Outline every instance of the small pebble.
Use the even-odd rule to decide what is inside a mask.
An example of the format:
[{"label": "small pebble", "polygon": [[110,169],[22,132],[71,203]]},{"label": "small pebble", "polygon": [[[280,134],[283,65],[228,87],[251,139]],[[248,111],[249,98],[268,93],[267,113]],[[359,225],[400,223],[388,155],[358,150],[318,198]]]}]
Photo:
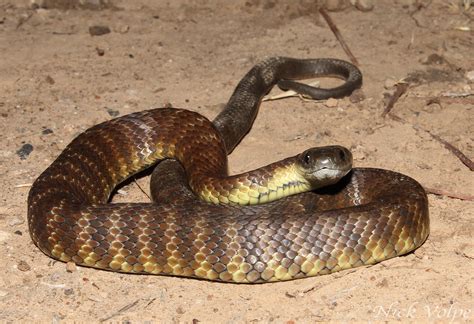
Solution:
[{"label": "small pebble", "polygon": [[440,65],[444,63],[445,63],[445,61],[444,57],[438,54],[434,53],[432,54],[431,54],[426,58],[421,60],[421,63],[425,65]]},{"label": "small pebble", "polygon": [[10,220],[9,219],[8,225],[11,226],[15,226],[20,225],[24,223],[24,219],[17,217],[15,217]]},{"label": "small pebble", "polygon": [[134,79],[137,80],[143,80],[143,77],[139,74],[135,72],[133,74]]},{"label": "small pebble", "polygon": [[50,75],[46,76],[45,80],[48,84],[52,85],[55,84],[55,80],[50,76],[48,76]]},{"label": "small pebble", "polygon": [[383,279],[375,285],[378,287],[388,287],[388,282],[386,278],[383,278]]},{"label": "small pebble", "polygon": [[353,91],[349,98],[349,99],[351,103],[356,103],[361,102],[366,99],[364,92],[360,89],[356,89],[358,90]]},{"label": "small pebble", "polygon": [[75,263],[73,262],[67,262],[66,265],[66,271],[70,273],[73,273],[77,271],[77,267]]},{"label": "small pebble", "polygon": [[71,288],[66,289],[64,290],[64,294],[67,296],[73,295],[74,294],[74,290]]},{"label": "small pebble", "polygon": [[126,25],[122,25],[124,26],[120,26],[118,29],[118,32],[122,34],[124,34],[128,32],[130,28],[130,26]]},{"label": "small pebble", "polygon": [[17,266],[18,270],[23,271],[21,272],[25,272],[31,270],[31,267],[24,261],[22,260],[18,262]]},{"label": "small pebble", "polygon": [[17,230],[13,233],[20,236],[22,236],[22,232],[19,230]]},{"label": "small pebble", "polygon": [[93,26],[89,27],[89,32],[91,36],[99,36],[107,34],[111,32],[110,28],[108,26],[104,26],[96,25],[98,26]]},{"label": "small pebble", "polygon": [[112,117],[116,117],[119,116],[120,112],[118,110],[114,110],[109,108],[107,110],[108,114]]},{"label": "small pebble", "polygon": [[325,6],[326,10],[331,11],[338,11],[342,10],[347,7],[345,0],[326,0],[325,2]]},{"label": "small pebble", "polygon": [[338,100],[334,98],[330,98],[323,104],[327,107],[334,108],[332,107],[337,107],[338,105]]},{"label": "small pebble", "polygon": [[28,144],[24,144],[20,149],[16,151],[16,153],[20,158],[21,160],[25,160],[28,156],[33,150],[33,146],[31,144],[27,143]]},{"label": "small pebble", "polygon": [[421,169],[426,170],[431,170],[432,168],[431,166],[426,163],[422,162],[418,163],[417,162],[417,166]]},{"label": "small pebble", "polygon": [[471,81],[474,81],[474,70],[470,70],[472,71],[468,71],[466,74],[467,79]]},{"label": "small pebble", "polygon": [[42,134],[44,135],[48,135],[53,133],[53,130],[49,129],[50,128],[46,128],[42,130]]},{"label": "small pebble", "polygon": [[104,56],[105,52],[106,51],[100,48],[96,47],[96,51],[99,57],[100,56]]},{"label": "small pebble", "polygon": [[51,281],[56,282],[60,279],[61,275],[57,272],[55,272],[51,274],[50,277]]},{"label": "small pebble", "polygon": [[357,9],[363,12],[367,12],[373,10],[374,6],[374,0],[354,0],[356,1],[351,0],[351,2],[356,8]]},{"label": "small pebble", "polygon": [[8,292],[3,290],[0,290],[0,298],[4,297],[8,295]]}]

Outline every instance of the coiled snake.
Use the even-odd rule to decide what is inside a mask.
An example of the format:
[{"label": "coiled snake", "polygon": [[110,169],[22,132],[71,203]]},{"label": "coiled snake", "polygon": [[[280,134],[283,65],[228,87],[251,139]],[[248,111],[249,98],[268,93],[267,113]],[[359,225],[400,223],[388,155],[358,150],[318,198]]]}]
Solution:
[{"label": "coiled snake", "polygon": [[[227,176],[227,155],[250,129],[262,97],[275,84],[321,99],[345,96],[361,84],[361,75],[357,68],[346,62],[332,59],[301,60],[286,58],[270,58],[256,65],[240,82],[225,109],[212,123],[196,113],[178,109],[155,109],[123,116],[92,127],[74,139],[34,183],[28,196],[28,225],[33,242],[46,254],[61,261],[72,261],[80,265],[115,271],[182,276],[229,282],[248,283],[286,280],[328,273],[377,262],[410,252],[422,244],[429,233],[428,203],[424,189],[414,180],[401,174],[381,169],[355,168],[350,170],[352,157],[346,149],[337,146],[310,149],[295,157],[278,162],[264,168],[231,177]],[[161,162],[152,176],[152,195],[157,203],[108,203],[112,191],[121,181],[164,158],[177,158],[183,166],[171,159]],[[290,80],[323,75],[336,75],[347,80],[343,85],[333,89],[313,89]],[[253,206],[236,206],[265,202],[269,203]],[[329,186],[314,191],[323,184]],[[306,189],[311,191],[294,195]],[[189,188],[202,198],[197,198]]]}]

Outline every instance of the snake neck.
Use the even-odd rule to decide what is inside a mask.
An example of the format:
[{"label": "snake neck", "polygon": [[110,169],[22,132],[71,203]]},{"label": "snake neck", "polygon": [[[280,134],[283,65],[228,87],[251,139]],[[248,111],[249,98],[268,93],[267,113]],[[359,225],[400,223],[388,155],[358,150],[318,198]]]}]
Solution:
[{"label": "snake neck", "polygon": [[[258,169],[237,175],[225,177],[201,177],[202,183],[190,182],[191,189],[203,200],[211,203],[218,204],[245,205],[254,205],[271,202],[284,197],[308,191],[312,189],[311,185],[301,174],[295,165],[296,156],[277,162]],[[192,178],[201,178],[193,176]]]}]

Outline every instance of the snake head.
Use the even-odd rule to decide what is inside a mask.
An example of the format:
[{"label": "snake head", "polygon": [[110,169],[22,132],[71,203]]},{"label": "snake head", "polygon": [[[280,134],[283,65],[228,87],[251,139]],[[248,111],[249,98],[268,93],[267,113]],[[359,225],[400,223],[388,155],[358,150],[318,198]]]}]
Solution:
[{"label": "snake head", "polygon": [[326,146],[309,149],[297,156],[297,161],[296,166],[300,173],[310,184],[312,189],[315,189],[336,183],[347,174],[349,173],[352,168],[352,154],[347,148],[340,146]]}]

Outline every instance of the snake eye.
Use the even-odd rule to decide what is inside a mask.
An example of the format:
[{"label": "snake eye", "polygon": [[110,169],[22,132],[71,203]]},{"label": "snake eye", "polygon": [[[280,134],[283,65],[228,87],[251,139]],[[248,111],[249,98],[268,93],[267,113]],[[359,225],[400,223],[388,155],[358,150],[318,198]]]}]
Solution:
[{"label": "snake eye", "polygon": [[307,154],[304,154],[303,159],[304,163],[306,164],[310,164],[311,160],[311,157],[309,153],[305,153]]}]

